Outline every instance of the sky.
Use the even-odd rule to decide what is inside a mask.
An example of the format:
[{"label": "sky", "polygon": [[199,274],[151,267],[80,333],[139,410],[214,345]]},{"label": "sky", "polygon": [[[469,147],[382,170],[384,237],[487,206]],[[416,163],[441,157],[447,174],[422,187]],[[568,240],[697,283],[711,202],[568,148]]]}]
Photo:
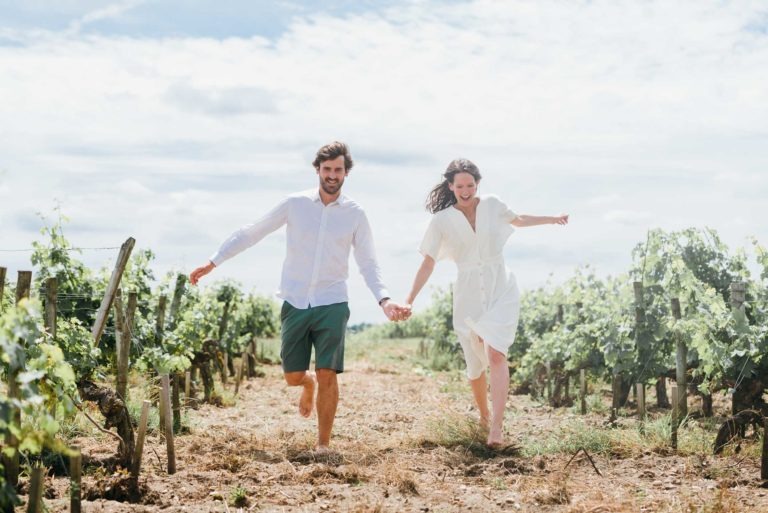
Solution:
[{"label": "sky", "polygon": [[[364,207],[372,225],[383,276],[396,301],[406,296],[421,258],[416,250],[430,218],[422,204],[450,160],[461,156],[476,162],[483,175],[479,193],[497,195],[519,214],[571,215],[568,227],[544,226],[516,230],[507,245],[504,258],[524,290],[567,279],[578,265],[589,265],[603,276],[628,270],[632,251],[651,228],[713,227],[731,247],[748,246],[751,235],[768,245],[768,120],[768,6],[762,1],[439,1],[422,0],[277,2],[174,0],[0,2],[0,262],[13,282],[16,271],[30,268],[28,249],[40,237],[41,215],[53,218],[56,205],[71,219],[64,234],[77,247],[116,247],[130,236],[156,253],[155,273],[188,272],[205,261],[232,231],[260,217],[286,195],[318,185],[311,163],[317,148],[335,139],[348,142],[356,163],[343,189]],[[280,230],[203,279],[233,278],[247,289],[269,296],[277,289],[286,241]],[[385,320],[351,260],[350,281],[351,323]],[[91,267],[112,266],[117,250],[87,250],[79,257]],[[451,263],[439,263],[429,286],[449,285],[457,272]],[[429,304],[429,289],[416,302],[417,311]]]}]

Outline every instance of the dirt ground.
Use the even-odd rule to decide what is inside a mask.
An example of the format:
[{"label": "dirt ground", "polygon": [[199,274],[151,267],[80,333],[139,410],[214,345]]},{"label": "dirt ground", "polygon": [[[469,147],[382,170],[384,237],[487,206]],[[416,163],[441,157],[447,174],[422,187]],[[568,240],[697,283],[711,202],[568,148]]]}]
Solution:
[{"label": "dirt ground", "polygon": [[[297,415],[298,389],[283,385],[279,365],[265,367],[266,376],[245,383],[232,407],[203,406],[187,415],[190,432],[176,437],[177,473],[167,475],[165,443],[156,432],[148,438],[136,504],[94,497],[120,496],[126,476],[86,465],[83,483],[84,512],[147,512],[324,511],[439,512],[481,511],[564,512],[768,512],[768,489],[761,488],[759,458],[735,454],[717,458],[710,455],[677,456],[670,451],[649,450],[633,454],[594,454],[594,468],[582,452],[568,465],[572,453],[532,455],[513,450],[489,454],[479,442],[448,443],[452,432],[472,432],[473,417],[469,388],[459,372],[433,373],[414,363],[415,345],[384,342],[373,350],[348,353],[348,371],[340,376],[340,400],[332,443],[336,452],[321,457],[311,451],[315,439],[316,417],[305,419]],[[506,429],[510,439],[523,446],[536,439],[557,439],[566,424],[584,420],[604,430],[605,415],[578,416],[570,408],[554,410],[523,396],[510,396]],[[69,511],[67,477],[47,477],[45,505],[53,512]],[[115,452],[113,440],[84,438],[73,441],[82,445],[85,461],[95,461]]]}]

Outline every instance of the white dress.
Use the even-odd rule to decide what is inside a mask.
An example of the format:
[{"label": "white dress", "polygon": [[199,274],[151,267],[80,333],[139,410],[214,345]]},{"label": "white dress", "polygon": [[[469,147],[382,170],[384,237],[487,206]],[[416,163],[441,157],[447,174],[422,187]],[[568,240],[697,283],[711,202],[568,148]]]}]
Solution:
[{"label": "white dress", "polygon": [[453,327],[462,346],[467,366],[468,379],[478,379],[488,366],[488,357],[485,347],[479,340],[498,351],[506,354],[515,337],[520,309],[519,292],[514,275],[506,269],[502,253],[505,242],[515,229],[509,223],[518,216],[495,196],[482,196],[477,207],[475,232],[462,212],[452,206],[434,214],[419,249],[422,255],[438,260],[446,259],[456,261],[458,272],[453,301]]}]

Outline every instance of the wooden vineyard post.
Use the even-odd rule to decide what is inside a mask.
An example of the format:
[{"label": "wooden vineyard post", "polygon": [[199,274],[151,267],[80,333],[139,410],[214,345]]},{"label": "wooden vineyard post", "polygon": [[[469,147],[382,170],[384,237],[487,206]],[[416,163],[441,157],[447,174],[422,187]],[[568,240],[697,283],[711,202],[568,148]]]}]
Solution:
[{"label": "wooden vineyard post", "polygon": [[[127,403],[127,392],[128,372],[130,356],[130,349],[132,338],[134,319],[137,306],[137,292],[129,292],[128,301],[124,315],[117,314],[117,319],[123,318],[117,323],[121,325],[117,339],[117,386],[116,390],[120,398]],[[118,311],[122,309],[122,301],[116,297],[115,306]]]},{"label": "wooden vineyard post", "polygon": [[[640,361],[640,362],[650,362],[650,341],[648,340],[644,295],[644,287],[642,281],[634,281],[633,286],[635,309],[635,349]],[[644,392],[644,386],[637,382],[633,392],[638,405],[638,410],[641,420],[644,418],[644,393],[643,395],[643,413],[640,415],[640,400],[639,391],[642,386]],[[638,379],[642,381],[646,376],[640,375]]]},{"label": "wooden vineyard post", "polygon": [[156,343],[159,344],[162,342],[163,337],[167,299],[168,298],[164,295],[159,296],[156,318],[155,335],[156,333]]},{"label": "wooden vineyard post", "polygon": [[660,408],[666,408],[670,406],[667,394],[666,393],[666,379],[664,376],[658,377],[655,387],[657,399],[657,406]]},{"label": "wooden vineyard post", "polygon": [[[176,326],[178,322],[180,306],[186,282],[186,276],[180,272],[176,278],[176,282],[170,308],[169,330],[173,330]],[[172,402],[173,424],[174,433],[180,432],[181,428],[180,382],[181,376],[178,372],[172,376]],[[164,323],[164,319],[160,322]]]},{"label": "wooden vineyard post", "polygon": [[228,383],[228,379],[227,375],[228,371],[227,359],[229,350],[225,342],[224,337],[229,323],[229,319],[232,305],[232,300],[227,300],[224,306],[224,309],[220,321],[218,331],[218,344],[222,349],[222,359],[220,360],[216,356],[216,365],[221,366],[220,371],[222,384],[226,386]]},{"label": "wooden vineyard post", "polygon": [[679,396],[678,398],[679,389],[677,385],[673,385],[671,388],[672,401],[671,438],[671,442],[673,450],[677,451],[678,445],[678,438],[679,416]]},{"label": "wooden vineyard post", "polygon": [[126,337],[124,311],[122,299],[122,292],[119,287],[116,292],[113,303],[115,326],[116,364],[117,368],[116,383],[116,391],[121,400],[127,402],[126,390],[127,386],[127,371],[128,363],[126,357],[126,361],[122,361],[123,355],[123,342]]},{"label": "wooden vineyard post", "polygon": [[[639,358],[645,367],[652,357],[651,350],[651,341],[648,334],[645,305],[644,288],[642,281],[634,281],[633,286],[635,309],[635,348]],[[641,374],[638,378],[641,382],[636,384],[634,390],[634,394],[638,407],[638,414],[641,421],[645,419],[646,415],[645,392],[645,386],[642,381],[647,377]],[[659,402],[664,399],[658,396]]]},{"label": "wooden vineyard post", "polygon": [[166,439],[167,455],[168,460],[167,465],[168,474],[174,474],[176,471],[175,452],[173,426],[171,414],[170,395],[170,381],[168,373],[161,376],[161,399],[163,416],[164,430]]},{"label": "wooden vineyard post", "polygon": [[[45,289],[46,294],[45,307],[45,316],[44,320],[45,324],[45,328],[55,342],[56,336],[57,297],[57,277],[51,277],[46,280]],[[56,402],[51,407],[50,412],[51,416],[55,418],[56,414]]]},{"label": "wooden vineyard post", "polygon": [[761,479],[768,482],[768,418],[763,418],[763,439],[761,461]]},{"label": "wooden vineyard post", "polygon": [[170,309],[170,329],[173,330],[178,322],[178,316],[182,298],[186,282],[186,275],[179,273],[177,277],[173,296]]},{"label": "wooden vineyard post", "polygon": [[[19,468],[18,438],[9,430],[5,436],[5,446],[15,449],[13,455],[9,456],[3,455],[2,459],[5,470],[6,480],[12,487],[18,486]],[[16,288],[16,303],[18,304],[21,300],[29,298],[32,278],[32,271],[19,271],[18,274]],[[17,380],[17,378],[22,369],[15,366],[10,366],[8,373],[7,393],[9,399],[19,399],[21,394]],[[17,408],[12,406],[9,408],[8,417],[13,425],[21,426],[21,411]]]},{"label": "wooden vineyard post", "polygon": [[73,448],[74,453],[70,458],[70,513],[81,513],[81,488],[82,466],[82,460],[80,448]]},{"label": "wooden vineyard post", "polygon": [[173,374],[172,387],[172,402],[173,424],[174,433],[179,433],[181,430],[181,418],[180,395],[180,383],[179,383],[181,375],[178,373]]},{"label": "wooden vineyard post", "polygon": [[[742,319],[742,322],[746,322],[744,303],[746,299],[746,284],[741,282],[732,282],[729,287],[730,295],[730,303],[732,314],[734,320]],[[735,415],[747,406],[743,402],[748,389],[752,383],[751,379],[745,376],[745,379],[741,380],[731,395],[732,409],[732,414]]]},{"label": "wooden vineyard post", "polygon": [[249,379],[256,376],[255,368],[256,352],[256,342],[255,337],[250,343],[248,348],[246,352],[247,360],[247,376]]},{"label": "wooden vineyard post", "polygon": [[243,351],[240,362],[237,366],[235,384],[234,395],[237,396],[242,381],[243,373],[243,369],[245,361],[245,354]]},{"label": "wooden vineyard post", "polygon": [[138,478],[141,468],[141,464],[143,452],[143,448],[146,436],[149,411],[150,407],[150,401],[144,400],[142,404],[142,408],[139,422],[137,440],[135,448],[134,466],[131,470],[131,474],[134,478]]},{"label": "wooden vineyard post", "polygon": [[42,467],[37,466],[32,469],[29,486],[27,509],[27,513],[43,513],[43,508],[42,499],[44,483],[44,476]]},{"label": "wooden vineyard post", "polygon": [[618,374],[613,374],[612,383],[612,401],[610,421],[616,421],[618,417],[618,412],[620,400],[621,390],[621,376]]},{"label": "wooden vineyard post", "polygon": [[57,278],[51,277],[46,280],[45,291],[46,289],[45,314],[45,328],[54,340],[56,339],[56,318],[57,310],[56,306],[57,298]]},{"label": "wooden vineyard post", "polygon": [[7,267],[0,267],[0,313],[4,312],[4,307],[3,303],[4,299],[4,295],[5,283],[7,271]]},{"label": "wooden vineyard post", "polygon": [[[681,340],[676,340],[676,375],[677,387],[679,395],[677,409],[681,419],[687,416],[687,378],[686,374],[687,368],[687,346],[685,342]],[[680,303],[678,298],[671,298],[671,305],[672,313],[676,322],[682,318]]]},{"label": "wooden vineyard post", "polygon": [[190,394],[191,396],[191,389],[192,373],[188,369],[185,373],[185,392],[184,390],[186,404],[189,405],[191,399]]},{"label": "wooden vineyard post", "polygon": [[[173,330],[177,325],[179,318],[179,312],[186,282],[186,276],[180,272],[176,278],[176,282],[170,308],[170,316],[169,329]],[[173,425],[174,433],[180,432],[181,428],[180,384],[181,374],[175,373],[172,378],[172,403]],[[162,308],[158,307],[158,330],[161,334],[165,321],[164,317],[166,300],[161,298]],[[188,391],[188,378],[185,382],[185,391]],[[186,393],[187,401],[190,394]]]},{"label": "wooden vineyard post", "polygon": [[732,308],[737,309],[737,310],[742,309],[744,303],[746,299],[746,284],[742,282],[734,282],[730,284],[731,304]]},{"label": "wooden vineyard post", "polygon": [[32,271],[18,271],[17,285],[16,290],[16,301],[17,305],[22,299],[27,299],[30,297],[30,293],[32,277]]},{"label": "wooden vineyard post", "polygon": [[581,368],[580,373],[580,398],[581,414],[585,415],[587,411],[586,399],[587,391],[587,385],[586,370]]},{"label": "wooden vineyard post", "polygon": [[222,384],[223,384],[225,389],[228,383],[226,361],[227,356],[226,349],[221,349],[221,358],[219,358],[218,350],[214,357],[214,362],[215,368],[218,368]]},{"label": "wooden vineyard post", "polygon": [[92,335],[94,340],[94,346],[98,346],[106,324],[109,312],[111,308],[125,268],[135,243],[135,239],[129,237],[122,245],[112,274],[100,306],[98,310],[92,331]]},{"label": "wooden vineyard post", "polygon": [[551,362],[547,361],[545,365],[546,373],[546,397],[547,403],[551,405],[552,401],[552,393],[551,370]]},{"label": "wooden vineyard post", "polygon": [[640,383],[637,383],[636,386],[637,402],[638,408],[638,416],[641,421],[644,421],[646,417],[645,391],[644,384]]}]

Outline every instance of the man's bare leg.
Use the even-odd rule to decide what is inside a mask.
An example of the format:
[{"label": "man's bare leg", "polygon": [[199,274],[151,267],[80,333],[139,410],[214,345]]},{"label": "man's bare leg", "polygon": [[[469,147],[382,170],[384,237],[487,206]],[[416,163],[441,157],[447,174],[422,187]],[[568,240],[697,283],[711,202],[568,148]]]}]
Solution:
[{"label": "man's bare leg", "polygon": [[330,439],[339,397],[337,377],[337,372],[332,369],[317,369],[318,392],[317,397],[318,425],[318,443],[316,449],[322,451],[329,449]]},{"label": "man's bare leg", "polygon": [[489,427],[489,422],[490,418],[488,405],[487,392],[487,383],[485,371],[484,370],[480,377],[473,380],[469,380],[474,398],[480,414],[480,425],[482,429],[487,430]]},{"label": "man's bare leg", "polygon": [[490,368],[490,385],[491,393],[492,413],[490,429],[487,442],[489,446],[499,445],[503,444],[503,422],[509,387],[509,370],[506,355],[488,346],[488,352]]},{"label": "man's bare leg", "polygon": [[284,375],[286,382],[289,386],[302,386],[303,388],[299,403],[299,413],[304,417],[309,417],[312,412],[314,401],[314,394],[316,381],[314,373],[303,371],[287,372]]}]

